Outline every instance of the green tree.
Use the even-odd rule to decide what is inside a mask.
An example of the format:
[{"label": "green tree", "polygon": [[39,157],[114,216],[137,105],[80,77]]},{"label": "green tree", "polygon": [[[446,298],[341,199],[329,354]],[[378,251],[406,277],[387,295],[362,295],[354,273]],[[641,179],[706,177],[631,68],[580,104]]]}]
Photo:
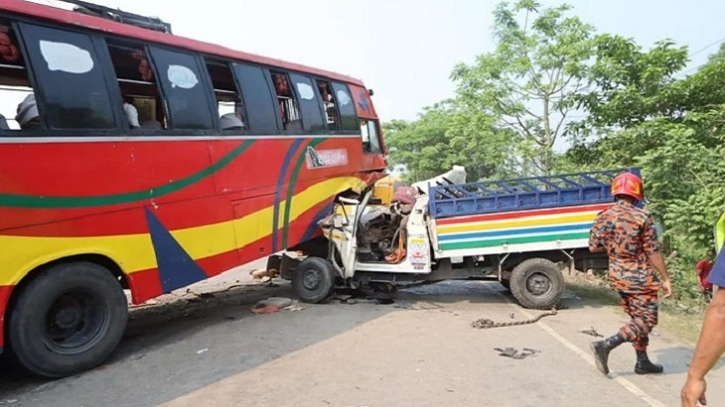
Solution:
[{"label": "green tree", "polygon": [[522,173],[550,174],[554,167],[555,157],[553,146],[564,131],[567,118],[573,110],[573,96],[587,89],[588,61],[592,54],[592,26],[583,22],[577,17],[568,15],[571,6],[565,5],[543,10],[537,2],[530,0],[519,0],[513,6],[507,3],[500,3],[494,11],[494,30],[497,46],[496,51],[478,56],[474,65],[457,64],[451,76],[457,85],[457,98],[461,104],[495,117],[498,125],[511,130],[516,134],[516,153],[522,160],[519,165]]},{"label": "green tree", "polygon": [[687,50],[668,41],[658,42],[652,50],[644,52],[631,41],[614,36],[598,37],[597,59],[591,71],[592,79],[598,86],[579,100],[590,115],[576,130],[594,135],[594,139],[574,146],[567,153],[567,158],[574,164],[601,168],[636,165],[642,169],[647,207],[664,228],[664,240],[667,251],[676,250],[678,254],[672,266],[677,295],[681,298],[698,298],[693,271],[695,264],[713,244],[713,226],[725,202],[725,104],[725,61],[722,50],[713,55],[707,63],[690,76],[684,76],[682,70],[687,60]]},{"label": "green tree", "polygon": [[511,165],[507,162],[510,156],[511,133],[497,129],[493,126],[494,120],[485,114],[459,107],[454,101],[446,101],[424,109],[417,121],[409,122],[396,120],[383,124],[386,141],[390,151],[390,166],[404,165],[408,171],[408,178],[413,181],[434,177],[450,170],[454,164],[466,166],[467,177],[470,181],[502,175]]}]

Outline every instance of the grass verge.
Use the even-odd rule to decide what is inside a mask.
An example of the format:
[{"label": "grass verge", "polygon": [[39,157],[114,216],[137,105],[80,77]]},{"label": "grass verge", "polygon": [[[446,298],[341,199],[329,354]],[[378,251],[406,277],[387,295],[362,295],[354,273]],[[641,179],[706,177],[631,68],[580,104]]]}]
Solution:
[{"label": "grass verge", "polygon": [[[660,307],[658,328],[679,340],[694,345],[698,340],[704,316],[705,308],[704,302],[692,304],[687,304],[667,299],[662,302]],[[611,289],[606,281],[602,277],[588,276],[582,272],[574,275],[565,275],[567,288],[572,292],[581,297],[605,307],[609,307],[620,314],[625,315],[620,306],[619,295]]]}]

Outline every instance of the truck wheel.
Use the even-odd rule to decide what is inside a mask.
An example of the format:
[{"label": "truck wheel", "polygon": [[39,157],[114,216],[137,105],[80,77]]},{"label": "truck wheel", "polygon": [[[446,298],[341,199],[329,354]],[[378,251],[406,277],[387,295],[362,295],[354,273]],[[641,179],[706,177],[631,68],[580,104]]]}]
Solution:
[{"label": "truck wheel", "polygon": [[293,273],[293,287],[296,294],[303,302],[312,303],[318,303],[330,297],[334,291],[335,285],[335,273],[332,264],[323,258],[315,257],[308,257],[297,266]]},{"label": "truck wheel", "polygon": [[510,288],[513,295],[524,308],[541,309],[548,309],[557,304],[565,288],[565,284],[564,279],[556,264],[548,260],[541,258],[533,258],[525,261],[516,266],[512,273],[510,283]]},{"label": "truck wheel", "polygon": [[92,368],[104,362],[118,344],[126,327],[128,316],[128,302],[120,284],[107,269],[94,263],[84,262],[74,262],[52,266],[30,281],[22,290],[10,314],[8,325],[10,347],[19,363],[32,374],[49,378],[57,378],[79,373]]}]

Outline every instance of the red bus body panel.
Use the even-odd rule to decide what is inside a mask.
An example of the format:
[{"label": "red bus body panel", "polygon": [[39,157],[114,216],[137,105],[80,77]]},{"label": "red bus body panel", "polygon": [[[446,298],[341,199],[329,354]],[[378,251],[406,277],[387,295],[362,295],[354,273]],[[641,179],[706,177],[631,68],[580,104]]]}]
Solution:
[{"label": "red bus body panel", "polygon": [[[172,130],[165,136],[141,137],[0,139],[0,267],[0,353],[3,347],[5,313],[14,287],[39,266],[70,256],[93,255],[106,257],[119,266],[130,287],[134,304],[142,302],[311,239],[319,233],[316,222],[328,212],[334,197],[345,190],[362,188],[383,177],[386,164],[383,154],[364,154],[359,135],[340,135],[175,137]],[[360,118],[378,119],[363,82],[342,75],[236,51],[213,45],[32,3],[0,0],[0,10],[66,25],[76,25],[143,41],[161,43],[200,52],[313,74],[348,83]],[[314,166],[309,154],[326,154],[334,159],[321,166]]]}]

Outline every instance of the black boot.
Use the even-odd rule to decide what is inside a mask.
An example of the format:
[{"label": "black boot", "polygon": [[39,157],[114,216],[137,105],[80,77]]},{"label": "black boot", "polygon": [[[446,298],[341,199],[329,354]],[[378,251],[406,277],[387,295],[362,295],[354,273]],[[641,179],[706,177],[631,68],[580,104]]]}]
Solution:
[{"label": "black boot", "polygon": [[649,359],[646,350],[643,351],[637,350],[637,362],[635,366],[635,373],[640,374],[657,373],[661,373],[664,371],[663,366],[652,363]]},{"label": "black boot", "polygon": [[619,333],[604,340],[590,343],[590,348],[594,354],[597,368],[605,375],[609,373],[608,362],[608,358],[610,351],[625,342],[624,337]]}]

